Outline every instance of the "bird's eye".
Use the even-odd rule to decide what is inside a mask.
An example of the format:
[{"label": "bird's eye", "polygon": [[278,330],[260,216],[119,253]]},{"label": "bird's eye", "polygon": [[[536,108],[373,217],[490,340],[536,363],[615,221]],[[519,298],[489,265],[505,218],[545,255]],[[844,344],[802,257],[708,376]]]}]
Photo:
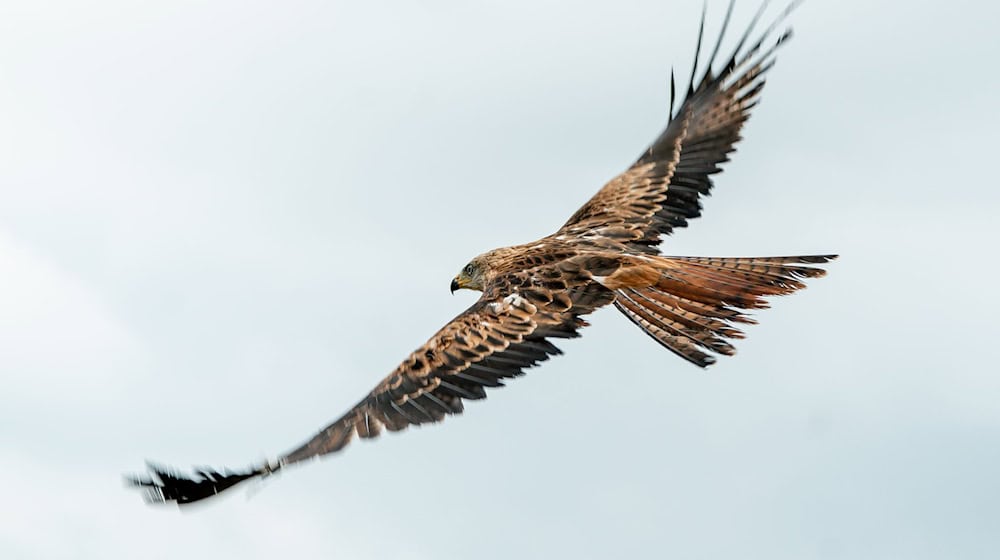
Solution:
[{"label": "bird's eye", "polygon": [[464,270],[464,273],[471,276],[473,273],[473,266],[470,262],[470,264],[467,264]]}]

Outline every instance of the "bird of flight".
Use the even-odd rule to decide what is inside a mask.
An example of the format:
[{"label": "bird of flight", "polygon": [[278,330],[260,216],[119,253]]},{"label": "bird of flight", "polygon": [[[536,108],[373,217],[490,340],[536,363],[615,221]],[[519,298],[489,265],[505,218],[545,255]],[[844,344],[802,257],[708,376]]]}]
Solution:
[{"label": "bird of flight", "polygon": [[773,38],[777,28],[795,5],[790,5],[756,40],[748,42],[767,2],[760,7],[729,58],[716,68],[715,62],[732,13],[732,0],[703,74],[696,80],[705,20],[703,13],[694,62],[685,98],[674,112],[675,83],[672,73],[669,124],[632,166],[608,183],[553,234],[534,242],[491,250],[472,259],[451,282],[451,290],[470,289],[482,292],[480,299],[437,332],[355,405],[305,443],[273,461],[267,461],[243,471],[199,469],[191,477],[151,464],[149,475],[128,478],[131,484],[144,488],[148,502],[185,504],[213,496],[247,479],[265,477],[294,464],[342,450],[356,436],[367,439],[414,425],[436,422],[463,411],[463,400],[484,399],[486,392],[560,352],[551,340],[577,337],[588,313],[611,304],[662,346],[695,365],[705,368],[716,361],[713,354],[732,355],[735,351],[730,341],[745,336],[737,325],[755,322],[744,311],[768,307],[764,297],[791,293],[805,287],[802,280],[826,274],[819,266],[837,255],[726,258],[662,256],[657,249],[662,237],[701,214],[700,198],[710,193],[721,164],[728,161],[752,108],[757,104],[777,48],[791,36],[787,29]]}]

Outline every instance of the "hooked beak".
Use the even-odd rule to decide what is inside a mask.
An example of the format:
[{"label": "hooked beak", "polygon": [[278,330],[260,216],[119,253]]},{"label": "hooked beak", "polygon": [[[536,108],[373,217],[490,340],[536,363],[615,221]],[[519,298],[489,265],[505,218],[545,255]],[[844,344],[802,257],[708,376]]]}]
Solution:
[{"label": "hooked beak", "polygon": [[455,291],[457,291],[461,287],[458,281],[458,279],[456,276],[451,282],[450,286],[450,290],[453,295]]}]

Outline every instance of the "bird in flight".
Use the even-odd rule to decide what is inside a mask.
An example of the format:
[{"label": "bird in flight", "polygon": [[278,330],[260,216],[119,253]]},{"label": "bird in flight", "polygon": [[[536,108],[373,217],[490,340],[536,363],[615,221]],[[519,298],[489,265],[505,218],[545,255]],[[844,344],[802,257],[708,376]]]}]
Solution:
[{"label": "bird in flight", "polygon": [[660,238],[701,215],[701,197],[711,193],[713,178],[741,138],[740,131],[760,97],[767,72],[773,67],[775,50],[790,37],[790,31],[775,32],[796,3],[791,4],[753,42],[749,39],[767,4],[760,7],[730,56],[716,69],[715,60],[733,12],[732,0],[703,74],[697,78],[705,18],[703,11],[694,63],[684,99],[674,112],[675,82],[671,72],[671,96],[668,125],[630,168],[608,182],[553,234],[530,243],[491,250],[472,259],[451,282],[451,290],[468,289],[482,292],[480,299],[437,332],[349,410],[302,445],[275,459],[241,470],[198,469],[191,477],[150,463],[148,475],[128,477],[131,484],[143,488],[148,502],[185,504],[211,497],[245,480],[266,477],[292,465],[342,450],[354,438],[375,439],[383,430],[400,431],[409,426],[437,422],[463,411],[463,401],[484,399],[489,390],[560,352],[552,340],[578,337],[586,315],[605,305],[613,305],[657,343],[703,369],[716,361],[715,355],[733,355],[732,340],[745,337],[738,325],[755,322],[745,311],[767,307],[764,297],[787,294],[806,287],[801,280],[825,275],[819,266],[837,255],[732,258],[664,256],[659,253]]}]

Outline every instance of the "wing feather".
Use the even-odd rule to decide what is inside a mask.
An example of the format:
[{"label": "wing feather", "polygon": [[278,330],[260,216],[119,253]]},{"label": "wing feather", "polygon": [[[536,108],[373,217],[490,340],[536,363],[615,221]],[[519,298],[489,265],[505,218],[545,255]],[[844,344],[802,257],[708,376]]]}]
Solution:
[{"label": "wing feather", "polygon": [[562,286],[562,296],[546,292],[547,288],[531,285],[537,297],[522,297],[517,291],[528,286],[524,273],[494,284],[478,302],[450,322],[407,358],[358,403],[303,444],[273,461],[242,471],[202,469],[190,478],[163,467],[150,466],[150,476],[130,478],[130,483],[144,488],[149,501],[189,503],[212,496],[248,479],[269,475],[287,466],[339,451],[356,437],[367,439],[378,437],[383,430],[400,431],[410,426],[437,422],[463,411],[463,400],[485,399],[487,388],[503,387],[505,380],[523,375],[525,370],[562,352],[546,338],[569,338],[578,336],[577,329],[587,324],[579,317],[614,301],[616,295],[570,265],[565,271],[548,271],[553,280],[557,276]]},{"label": "wing feather", "polygon": [[[744,53],[743,49],[767,2],[758,11],[730,57],[716,76],[713,72],[714,60],[728,25],[732,9],[730,4],[718,39],[710,57],[703,77],[695,84],[699,55],[695,57],[689,89],[676,115],[672,114],[667,127],[630,168],[610,181],[569,219],[555,235],[591,239],[610,239],[640,251],[655,253],[663,235],[671,233],[675,228],[686,227],[688,220],[699,217],[702,210],[701,197],[709,194],[713,186],[712,175],[719,173],[740,139],[740,131],[760,97],[767,71],[773,66],[775,49],[791,35],[787,32],[781,34],[771,47],[762,51],[764,44],[781,22],[798,3],[793,1]],[[704,14],[697,45],[700,54],[704,21]]]},{"label": "wing feather", "polygon": [[[504,387],[504,380],[523,375],[525,370],[563,352],[545,337],[573,337],[582,323],[578,317],[596,308],[593,301],[580,301],[581,305],[555,311],[524,297],[498,297],[509,291],[501,289],[491,296],[486,296],[443,328],[423,346],[415,351],[362,401],[307,442],[278,460],[284,466],[325,454],[328,449],[341,449],[342,444],[330,438],[348,440],[356,434],[362,437],[374,437],[358,427],[369,416],[397,415],[402,421],[395,422],[390,429],[440,420],[446,415],[459,413],[463,409],[448,403],[454,399],[478,400],[486,397],[486,388]],[[429,405],[404,408],[403,403],[421,403],[425,400],[445,414],[431,415]],[[601,305],[613,302],[614,293],[601,287],[606,293]],[[417,362],[429,362],[429,369],[414,368]],[[537,286],[532,290],[545,291]]]}]

